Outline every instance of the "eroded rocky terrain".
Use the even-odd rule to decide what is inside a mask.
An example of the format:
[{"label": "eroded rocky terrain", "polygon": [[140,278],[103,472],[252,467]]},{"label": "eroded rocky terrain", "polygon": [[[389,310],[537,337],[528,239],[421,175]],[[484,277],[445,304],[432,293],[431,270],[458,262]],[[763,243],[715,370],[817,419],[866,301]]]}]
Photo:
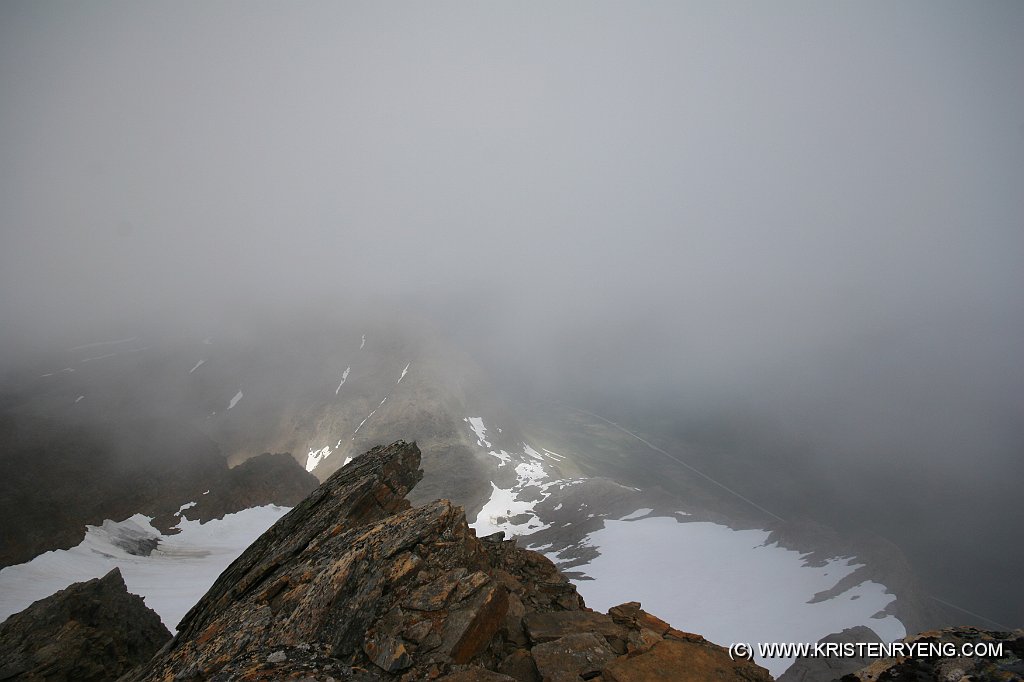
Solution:
[{"label": "eroded rocky terrain", "polygon": [[588,610],[572,584],[546,558],[498,535],[479,539],[467,525],[463,510],[444,499],[413,509],[405,496],[421,477],[419,449],[412,443],[399,442],[369,451],[338,472],[262,536],[226,570],[202,600],[183,619],[171,646],[125,680],[241,680],[300,679],[421,680],[638,680],[771,679],[765,670],[749,662],[730,660],[726,650],[695,635],[677,630],[630,602],[603,614]]}]

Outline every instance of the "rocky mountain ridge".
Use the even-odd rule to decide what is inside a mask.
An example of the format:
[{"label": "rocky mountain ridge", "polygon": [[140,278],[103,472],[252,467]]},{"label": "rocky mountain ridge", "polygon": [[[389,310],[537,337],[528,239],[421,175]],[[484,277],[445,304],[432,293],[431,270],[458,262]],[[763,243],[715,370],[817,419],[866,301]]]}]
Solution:
[{"label": "rocky mountain ridge", "polygon": [[[443,499],[413,509],[406,497],[422,476],[418,446],[401,441],[371,450],[337,472],[248,548],[179,623],[177,635],[152,656],[171,636],[138,596],[128,594],[119,571],[74,585],[36,603],[0,624],[0,680],[106,680],[120,676],[120,682],[207,680],[447,680],[451,682],[538,682],[690,680],[771,680],[767,671],[694,634],[682,632],[630,601],[600,613],[588,608],[574,587],[544,555],[520,547],[500,533],[478,539],[466,523],[464,510]],[[906,656],[894,659],[803,659],[780,679],[831,680],[847,673],[843,682],[895,680],[1020,680],[1024,674],[1024,632],[994,632],[962,627],[910,635],[904,641],[960,648],[965,644],[1001,643],[998,656]],[[822,641],[875,641],[873,634],[862,627]]]},{"label": "rocky mountain ridge", "polygon": [[731,661],[726,651],[696,635],[680,632],[630,602],[603,614],[588,610],[573,586],[548,559],[498,535],[479,539],[467,525],[463,510],[444,499],[413,509],[405,496],[420,478],[420,453],[415,444],[402,442],[373,449],[336,473],[255,542],[223,573],[204,598],[185,616],[172,643],[143,668],[125,677],[124,682],[158,680],[263,680],[293,678],[312,680],[538,680],[771,679],[765,670],[747,661]]},{"label": "rocky mountain ridge", "polygon": [[[908,565],[900,560],[899,548],[864,542],[852,544],[814,523],[780,523],[655,449],[642,437],[585,410],[548,404],[525,410],[442,335],[404,324],[348,320],[336,323],[302,317],[285,324],[209,331],[208,337],[170,338],[137,332],[94,348],[94,343],[59,353],[27,372],[0,397],[0,406],[21,420],[49,419],[41,447],[14,463],[0,450],[0,462],[20,479],[0,499],[14,501],[12,514],[0,514],[0,539],[9,535],[8,548],[25,543],[14,564],[50,549],[65,548],[81,542],[83,527],[142,513],[163,533],[174,533],[175,519],[210,513],[216,490],[206,496],[203,481],[221,475],[212,469],[188,485],[179,480],[192,464],[207,466],[196,454],[214,450],[235,467],[263,451],[286,452],[321,482],[366,449],[401,433],[422,445],[425,476],[409,497],[414,505],[444,498],[463,507],[472,526],[529,538],[522,542],[547,554],[578,579],[586,579],[589,564],[598,555],[596,533],[613,521],[650,508],[654,516],[710,522],[735,530],[764,529],[784,548],[820,557],[819,564],[837,557],[858,556],[861,564],[841,587],[875,582],[898,599],[880,597],[871,603],[888,615],[886,636],[899,637],[897,618],[911,631],[957,622],[934,612],[936,604],[921,595]],[[839,589],[821,595],[844,613],[841,625],[872,624],[866,599],[855,603],[860,609],[839,607]],[[74,480],[54,515],[54,504],[25,491],[50,490],[49,480],[67,469],[58,486]],[[68,503],[81,488],[102,509]],[[103,439],[70,437],[79,424],[95,430]],[[255,500],[250,504],[294,504],[298,497]],[[627,591],[599,604],[604,609],[633,595]],[[747,622],[769,624],[775,617],[767,610]],[[812,594],[794,594],[790,602],[798,610]],[[68,444],[104,440],[91,450]],[[728,611],[732,606],[717,604],[702,612]],[[117,452],[117,466],[107,466],[108,452]],[[615,553],[607,542],[601,551],[607,559]],[[682,457],[702,470],[701,460]]]}]

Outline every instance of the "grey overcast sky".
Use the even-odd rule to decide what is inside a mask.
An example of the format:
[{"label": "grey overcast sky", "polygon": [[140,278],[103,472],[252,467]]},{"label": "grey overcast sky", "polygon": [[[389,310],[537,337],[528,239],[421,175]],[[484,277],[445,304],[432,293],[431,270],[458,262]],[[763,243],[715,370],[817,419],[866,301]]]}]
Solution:
[{"label": "grey overcast sky", "polygon": [[[11,364],[20,350],[93,341],[117,325],[157,321],[174,328],[249,309],[271,316],[283,307],[311,305],[328,315],[356,300],[384,312],[417,309],[437,318],[457,338],[525,384],[608,400],[670,395],[688,404],[743,399],[806,436],[820,457],[906,475],[892,495],[925,498],[950,505],[946,519],[994,518],[976,544],[997,549],[1022,515],[1019,492],[1024,465],[1024,3],[1016,1],[710,2],[44,2],[0,1],[0,360]],[[861,491],[837,465],[829,468],[855,509]],[[948,529],[931,507],[903,520]],[[1009,565],[1001,548],[983,566]],[[1020,588],[1016,567],[1001,576]]]},{"label": "grey overcast sky", "polygon": [[396,3],[392,2],[4,2],[0,8],[0,311],[5,349],[82,336],[116,317],[182,320],[248,303],[282,306],[305,300],[411,301],[452,310],[458,324],[546,371],[591,372],[581,355],[612,363],[639,336],[644,359],[624,368],[638,384],[707,375],[709,383],[725,382],[876,337],[919,340],[930,335],[981,362],[997,382],[1016,369],[1024,322],[1024,86],[1024,5],[1016,2],[725,2]]}]

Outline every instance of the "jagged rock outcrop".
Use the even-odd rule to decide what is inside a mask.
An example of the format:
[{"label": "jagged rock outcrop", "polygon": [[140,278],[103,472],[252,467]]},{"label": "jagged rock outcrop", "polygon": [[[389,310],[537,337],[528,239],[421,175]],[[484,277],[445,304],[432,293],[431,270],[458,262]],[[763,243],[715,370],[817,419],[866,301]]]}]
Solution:
[{"label": "jagged rock outcrop", "polygon": [[[1011,632],[985,630],[965,626],[928,631],[906,637],[900,641],[921,646],[912,655],[880,659],[854,673],[843,676],[841,682],[883,682],[901,680],[920,682],[1007,682],[1024,680],[1024,630],[1018,629]],[[964,655],[965,653],[976,654],[978,648],[1001,643],[1001,652],[994,655]]]},{"label": "jagged rock outcrop", "polygon": [[49,682],[71,681],[80,682],[112,680],[148,660],[172,637],[158,615],[146,607],[142,598],[128,592],[119,570],[115,568],[103,577],[75,584],[33,604],[0,624],[0,680],[26,682],[45,680]]},{"label": "jagged rock outcrop", "polygon": [[522,549],[499,535],[478,539],[467,525],[463,510],[444,499],[413,509],[404,497],[422,476],[417,445],[401,442],[369,451],[341,469],[263,535],[224,572],[203,599],[183,618],[174,641],[145,667],[124,678],[135,682],[163,680],[423,680],[603,680],[608,681],[717,679],[770,680],[766,670],[745,661],[731,661],[726,651],[698,636],[680,632],[630,602],[603,614],[588,610],[573,586],[543,555]]},{"label": "jagged rock outcrop", "polygon": [[[870,664],[874,660],[866,656],[836,657],[798,657],[788,669],[778,678],[778,682],[832,682],[846,674],[852,673]],[[820,638],[819,643],[878,643],[883,642],[874,631],[864,626],[855,626]]]}]

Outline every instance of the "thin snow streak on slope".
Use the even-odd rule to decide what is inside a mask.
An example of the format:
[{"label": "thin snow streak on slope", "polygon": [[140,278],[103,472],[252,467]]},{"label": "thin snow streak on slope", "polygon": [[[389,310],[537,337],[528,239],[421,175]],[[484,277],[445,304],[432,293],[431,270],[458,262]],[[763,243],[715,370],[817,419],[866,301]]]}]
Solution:
[{"label": "thin snow streak on slope", "polygon": [[57,372],[50,372],[39,375],[40,378],[53,376],[57,373],[68,373],[75,372],[75,368],[67,367],[62,369]]},{"label": "thin snow streak on slope", "polygon": [[[87,526],[87,534],[82,543],[70,549],[47,552],[29,562],[0,570],[0,621],[68,585],[104,575],[115,566],[120,568],[129,592],[143,596],[148,606],[158,613],[167,627],[173,631],[184,615],[205,593],[224,569],[264,532],[287,512],[288,508],[270,505],[244,510],[204,524],[183,519],[178,525],[182,532],[172,536],[162,536],[150,524],[151,518],[138,514],[122,522],[105,521],[101,526]],[[140,556],[126,552],[124,546],[132,541],[159,537],[160,545],[150,556]]]},{"label": "thin snow streak on slope", "polygon": [[[353,432],[353,441],[355,436],[364,425],[369,420],[391,395],[390,391],[381,401],[376,408],[369,413],[360,423]],[[396,384],[396,386],[401,383],[401,380],[405,377],[408,372],[409,367],[412,363],[408,363],[403,370]]]},{"label": "thin snow streak on slope", "polygon": [[118,352],[112,352],[102,355],[85,358],[81,360],[82,363],[87,362],[104,359],[115,356],[119,354]]},{"label": "thin snow streak on slope", "polygon": [[148,349],[148,346],[141,348],[135,348],[112,352],[97,356],[84,358],[79,362],[84,364],[84,363],[108,358],[124,354],[137,353]]},{"label": "thin snow streak on slope", "polygon": [[542,461],[543,457],[537,451],[527,444],[523,443],[524,453],[536,460]]},{"label": "thin snow streak on slope", "polygon": [[364,348],[366,341],[366,337],[363,333],[361,343],[359,347],[360,350]]},{"label": "thin snow streak on slope", "polygon": [[[376,412],[383,403],[384,401],[382,400],[378,407],[371,411],[360,423],[356,428],[353,433],[353,437],[357,434],[362,427]],[[386,396],[384,400],[386,400]]]},{"label": "thin snow streak on slope", "polygon": [[115,340],[95,342],[77,346],[71,348],[70,351],[74,351],[97,347],[107,345],[114,345],[132,342],[138,340],[137,336]]},{"label": "thin snow streak on slope", "polygon": [[195,371],[201,366],[205,363],[205,359],[200,359],[195,365],[192,369],[190,369],[188,373],[191,374]]},{"label": "thin snow streak on slope", "polygon": [[240,400],[243,398],[243,393],[240,389],[234,396],[231,400],[227,408],[229,410],[235,407]]},{"label": "thin snow streak on slope", "polygon": [[[606,520],[603,528],[588,535],[587,542],[601,553],[581,569],[594,580],[579,580],[576,585],[590,607],[601,611],[630,599],[658,605],[657,614],[680,629],[699,633],[715,642],[814,642],[826,635],[859,624],[872,628],[883,640],[892,641],[906,635],[904,625],[893,616],[874,617],[896,598],[880,583],[865,581],[831,599],[812,603],[815,594],[830,589],[858,567],[848,559],[836,558],[819,567],[804,564],[802,553],[765,543],[770,533],[762,530],[736,530],[709,522],[683,522],[668,517],[649,517],[638,520]],[[792,659],[757,660],[776,677],[792,664]],[[634,579],[642,556],[643,581]],[[557,562],[557,554],[548,556]]]},{"label": "thin snow streak on slope", "polygon": [[338,385],[335,392],[335,395],[338,395],[341,388],[343,386],[349,375],[351,368],[349,365],[344,371],[341,377],[340,383]]}]

